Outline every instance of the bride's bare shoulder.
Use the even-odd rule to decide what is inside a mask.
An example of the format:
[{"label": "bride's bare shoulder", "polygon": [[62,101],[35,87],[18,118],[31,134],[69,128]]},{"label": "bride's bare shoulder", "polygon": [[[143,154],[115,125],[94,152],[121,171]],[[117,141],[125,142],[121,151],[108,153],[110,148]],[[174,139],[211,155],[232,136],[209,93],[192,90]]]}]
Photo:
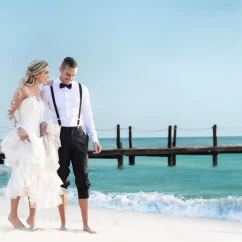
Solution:
[{"label": "bride's bare shoulder", "polygon": [[29,87],[25,85],[22,86],[18,88],[17,89],[14,95],[14,98],[23,99],[27,97],[30,92]]}]

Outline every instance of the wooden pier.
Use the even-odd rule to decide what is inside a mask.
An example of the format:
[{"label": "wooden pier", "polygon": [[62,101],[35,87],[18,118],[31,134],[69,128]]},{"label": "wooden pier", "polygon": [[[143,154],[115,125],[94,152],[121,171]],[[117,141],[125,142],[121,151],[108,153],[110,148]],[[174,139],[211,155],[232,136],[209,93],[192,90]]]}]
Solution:
[{"label": "wooden pier", "polygon": [[[88,151],[89,158],[104,159],[117,159],[118,163],[118,168],[121,169],[123,168],[123,159],[126,155],[129,159],[129,165],[135,165],[135,156],[160,157],[168,157],[168,167],[176,166],[176,155],[212,155],[212,164],[215,168],[218,163],[218,154],[235,154],[242,153],[242,146],[218,146],[217,137],[217,126],[215,125],[212,127],[213,135],[211,138],[213,139],[213,146],[200,146],[192,147],[194,146],[176,147],[177,130],[177,126],[168,126],[168,130],[167,147],[147,148],[134,148],[132,142],[132,128],[130,125],[128,130],[129,142],[129,148],[122,148],[122,144],[120,134],[120,125],[117,125],[117,130],[116,143],[117,149],[103,149],[100,154],[93,154],[93,150]],[[4,164],[4,160],[5,158],[4,154],[0,151],[0,164]]]}]

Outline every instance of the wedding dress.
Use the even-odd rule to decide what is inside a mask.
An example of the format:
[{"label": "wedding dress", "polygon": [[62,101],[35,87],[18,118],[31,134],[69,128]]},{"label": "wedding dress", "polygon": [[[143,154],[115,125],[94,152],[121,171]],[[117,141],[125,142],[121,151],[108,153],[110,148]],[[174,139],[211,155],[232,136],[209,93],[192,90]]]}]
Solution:
[{"label": "wedding dress", "polygon": [[1,144],[2,150],[6,157],[6,165],[12,168],[11,176],[5,191],[6,198],[13,199],[19,196],[23,198],[28,198],[32,207],[39,209],[48,208],[60,205],[62,202],[61,196],[64,192],[60,186],[62,182],[57,173],[59,167],[58,160],[58,149],[60,146],[60,140],[59,136],[60,132],[60,127],[52,122],[47,122],[47,135],[40,137],[40,124],[45,108],[45,106],[42,100],[30,95],[30,96],[23,100],[20,105],[18,111],[20,124],[27,132],[29,136],[29,141],[26,140],[22,141],[18,135],[16,128],[4,138]]}]

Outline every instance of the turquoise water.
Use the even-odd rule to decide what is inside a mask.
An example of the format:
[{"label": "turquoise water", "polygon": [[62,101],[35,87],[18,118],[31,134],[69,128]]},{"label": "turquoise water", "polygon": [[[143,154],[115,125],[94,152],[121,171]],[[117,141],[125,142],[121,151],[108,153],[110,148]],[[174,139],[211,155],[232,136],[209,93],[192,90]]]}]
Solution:
[{"label": "turquoise water", "polygon": [[[91,185],[91,196],[90,201],[91,207],[108,208],[122,210],[149,212],[172,215],[192,217],[199,217],[242,221],[242,154],[231,154],[229,155],[218,155],[218,167],[212,167],[212,156],[177,156],[177,165],[174,167],[168,167],[167,162],[167,158],[161,157],[136,157],[136,162],[134,166],[129,166],[127,157],[124,158],[124,169],[121,170],[117,168],[117,160],[113,159],[89,159],[89,170]],[[167,147],[167,138],[133,138],[133,147]],[[189,138],[177,138],[177,146],[203,146],[212,145],[212,137],[189,137]],[[0,165],[0,194],[2,195],[10,174],[9,168],[4,165]],[[218,145],[242,145],[242,137],[218,137]],[[71,185],[69,191],[70,203],[77,204],[77,195],[75,187],[73,174],[71,173],[70,177]],[[116,148],[116,139],[99,139],[104,148]],[[128,139],[122,139],[123,147],[128,147]]]}]

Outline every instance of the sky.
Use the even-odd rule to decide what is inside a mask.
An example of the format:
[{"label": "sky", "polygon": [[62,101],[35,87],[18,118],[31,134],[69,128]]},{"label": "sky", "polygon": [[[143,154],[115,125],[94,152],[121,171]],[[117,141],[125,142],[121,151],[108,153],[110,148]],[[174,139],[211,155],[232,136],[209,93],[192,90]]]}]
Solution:
[{"label": "sky", "polygon": [[[134,129],[134,137],[168,136],[166,130],[169,125],[178,125],[178,136],[212,136],[212,125],[217,124],[219,136],[242,135],[242,75],[241,71],[242,59],[242,0],[236,0],[145,0],[101,0],[74,0],[70,1],[58,0],[9,0],[0,2],[0,48],[1,84],[0,107],[1,115],[0,126],[12,128],[5,114],[12,97],[30,62],[38,58],[46,60],[50,66],[52,79],[58,78],[60,64],[67,55],[76,59],[79,67],[76,80],[88,87],[90,94],[94,120],[99,137],[115,137],[115,128],[118,123],[122,128],[122,137],[127,137],[128,133],[126,128],[131,125]],[[0,128],[0,138],[6,134],[6,129]],[[50,118],[46,113],[46,119]]]}]

